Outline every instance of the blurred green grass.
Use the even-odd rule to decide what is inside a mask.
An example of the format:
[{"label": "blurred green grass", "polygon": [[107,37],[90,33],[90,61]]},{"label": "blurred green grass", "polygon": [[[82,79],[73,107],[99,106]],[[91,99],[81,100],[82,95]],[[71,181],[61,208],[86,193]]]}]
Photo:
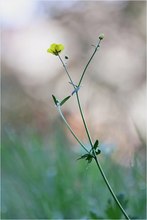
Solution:
[{"label": "blurred green grass", "polygon": [[[113,202],[113,200],[94,162],[88,166],[86,162],[81,160],[75,160],[81,155],[72,150],[71,145],[67,140],[61,127],[58,125],[55,132],[47,136],[31,131],[22,129],[17,133],[8,126],[3,128],[2,135],[2,202],[1,211],[2,219],[88,219],[93,218],[102,219],[123,219],[118,209]],[[127,168],[120,166],[111,160],[108,156],[102,155],[100,157],[101,163],[108,178],[116,194],[123,198],[122,202],[126,208],[127,213],[134,219],[146,219],[145,207],[146,203],[145,178],[145,163],[141,160],[142,154],[138,153],[135,158],[133,167]]]}]

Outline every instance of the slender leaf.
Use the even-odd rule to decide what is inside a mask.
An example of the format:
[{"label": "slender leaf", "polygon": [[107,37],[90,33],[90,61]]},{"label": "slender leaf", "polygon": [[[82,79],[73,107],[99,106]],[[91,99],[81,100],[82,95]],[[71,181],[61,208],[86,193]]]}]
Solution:
[{"label": "slender leaf", "polygon": [[61,107],[71,96],[68,96],[62,100],[60,104]]},{"label": "slender leaf", "polygon": [[52,95],[55,105],[57,106],[59,102],[54,95]]},{"label": "slender leaf", "polygon": [[83,159],[88,157],[89,154],[85,154],[83,155],[79,158],[77,160]]},{"label": "slender leaf", "polygon": [[98,146],[99,142],[100,141],[96,140],[93,146],[93,150],[94,148],[96,150]]},{"label": "slender leaf", "polygon": [[86,154],[82,155],[79,159],[78,157],[78,161],[80,159],[84,159],[88,161],[88,163],[91,163],[93,158],[93,155],[89,154]]}]

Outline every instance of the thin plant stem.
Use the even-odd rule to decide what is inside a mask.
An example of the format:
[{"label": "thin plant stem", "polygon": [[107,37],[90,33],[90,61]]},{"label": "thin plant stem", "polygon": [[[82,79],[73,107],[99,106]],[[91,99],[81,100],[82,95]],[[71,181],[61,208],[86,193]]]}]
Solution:
[{"label": "thin plant stem", "polygon": [[[107,187],[118,206],[124,215],[126,219],[130,220],[129,216],[127,214],[121,205],[116,196],[110,185],[108,180],[97,158],[94,150],[92,150],[94,158],[96,162],[98,168],[103,178],[105,183],[106,183]],[[81,105],[79,95],[77,90],[76,92],[76,96],[80,112],[82,119],[87,135],[89,141],[91,146],[91,150],[93,148],[93,144],[92,141],[88,128]],[[101,39],[100,39],[95,49],[86,66],[85,67],[79,82],[77,87],[79,87],[80,86],[86,71],[91,61],[100,45]],[[75,138],[77,141],[77,138],[81,146],[85,148],[82,143],[82,146],[81,143],[77,137],[74,133],[64,117],[62,113],[60,108],[59,107],[59,111],[62,118],[71,132]],[[61,57],[58,55],[59,58],[69,78],[71,83],[75,90],[75,88],[76,88],[74,83],[73,82],[67,69]],[[87,149],[86,150],[87,152]]]},{"label": "thin plant stem", "polygon": [[82,108],[80,101],[79,95],[77,91],[76,94],[76,95],[79,108],[83,123],[88,137],[91,147],[92,150],[93,145],[89,130],[88,131],[88,127],[86,123],[86,122]]},{"label": "thin plant stem", "polygon": [[96,47],[95,48],[95,49],[92,55],[86,65],[84,69],[78,84],[78,88],[79,87],[82,81],[86,71],[89,65],[95,54],[100,46],[101,39],[99,39],[99,41]]},{"label": "thin plant stem", "polygon": [[106,177],[104,172],[97,157],[96,156],[95,152],[96,151],[92,150],[93,145],[91,137],[84,117],[83,111],[81,106],[79,96],[77,91],[76,93],[77,99],[81,115],[84,125],[86,131],[91,147],[91,149],[94,155],[94,158],[96,162],[98,168],[108,188],[110,192],[118,206],[119,207],[126,218],[126,219],[130,220],[129,216],[127,214],[121,205],[114,192],[110,185],[108,180],[107,177]]},{"label": "thin plant stem", "polygon": [[[80,102],[79,95],[78,96],[78,91],[76,91],[76,95],[79,108],[80,112],[84,125],[88,138],[92,149],[93,146],[92,141],[92,140],[90,136],[90,135],[87,124],[86,123],[83,112]],[[75,90],[75,84],[73,82],[73,80],[72,80],[70,75],[66,67],[66,66],[63,61],[59,54],[58,55],[58,56],[64,68],[71,83]],[[94,53],[88,63],[90,63],[91,60],[94,55]],[[96,48],[98,48],[98,46],[100,42],[99,40],[99,42]],[[87,68],[86,68],[84,72],[82,73],[86,73],[85,72]],[[95,52],[96,52],[97,49],[95,49]],[[82,76],[81,78],[83,78]],[[88,65],[87,66],[88,68]]]},{"label": "thin plant stem", "polygon": [[127,214],[120,203],[115,194],[108,181],[106,176],[105,175],[104,171],[103,170],[97,157],[95,155],[94,158],[101,174],[110,192],[118,206],[120,208],[126,219],[130,220],[129,216]]},{"label": "thin plant stem", "polygon": [[88,153],[90,152],[85,148],[84,144],[82,144],[82,143],[74,132],[65,118],[61,110],[60,106],[57,107],[60,115],[63,120],[70,131],[74,137],[84,150]]},{"label": "thin plant stem", "polygon": [[75,90],[75,84],[74,84],[72,79],[66,67],[66,66],[63,61],[59,54],[58,55],[58,56],[67,74],[71,84],[72,84]]},{"label": "thin plant stem", "polygon": [[[124,215],[126,219],[130,220],[129,216],[127,214],[120,203],[115,194],[109,183],[109,182],[103,170],[97,157],[96,156],[95,151],[93,151],[94,157],[95,160],[98,168],[108,188],[112,196],[120,209]],[[77,99],[79,107],[79,108],[81,115],[84,125],[86,131],[91,147],[92,150],[93,145],[91,137],[86,123],[82,108],[81,106],[79,96],[77,91],[76,93]],[[86,66],[85,67],[79,82],[78,86],[80,86],[80,85],[82,81],[86,71],[97,50],[99,47],[101,41],[100,39],[95,49]]]}]

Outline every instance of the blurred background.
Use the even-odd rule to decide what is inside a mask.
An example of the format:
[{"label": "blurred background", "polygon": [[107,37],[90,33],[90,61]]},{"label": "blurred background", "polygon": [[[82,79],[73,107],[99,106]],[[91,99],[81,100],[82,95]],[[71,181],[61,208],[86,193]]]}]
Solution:
[{"label": "blurred background", "polygon": [[[72,78],[77,83],[86,64],[94,49],[93,45],[97,45],[99,33],[104,33],[105,37],[99,50],[96,54],[89,67],[82,83],[80,94],[84,111],[93,141],[99,138],[101,153],[99,159],[110,182],[121,202],[132,219],[146,219],[145,211],[146,197],[146,184],[145,117],[146,64],[145,48],[146,44],[146,1],[43,1],[21,0],[1,0],[0,11],[0,20],[2,29],[1,42],[1,113],[2,163],[2,188],[1,213],[3,219],[91,219],[119,219],[124,218],[114,203],[94,162],[89,165],[84,161],[76,161],[84,152],[69,132],[62,121],[53,103],[52,94],[61,100],[72,93],[72,88],[62,66],[57,57],[46,52],[52,43],[64,43],[65,49],[61,55],[64,61],[64,56],[68,56],[69,59],[65,61]],[[89,146],[74,95],[62,108],[66,118],[75,132],[89,149]]]}]

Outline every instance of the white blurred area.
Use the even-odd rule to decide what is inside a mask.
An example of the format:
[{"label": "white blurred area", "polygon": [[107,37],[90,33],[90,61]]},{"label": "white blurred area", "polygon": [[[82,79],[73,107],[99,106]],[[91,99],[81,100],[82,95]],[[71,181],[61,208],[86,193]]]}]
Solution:
[{"label": "white blurred area", "polygon": [[1,23],[2,27],[7,28],[23,28],[21,27],[27,24],[32,20],[34,16],[35,4],[36,4],[35,1],[27,0],[12,0],[14,1],[8,0],[1,0],[0,5],[0,13]]},{"label": "white blurred area", "polygon": [[[102,142],[111,146],[115,146],[115,151],[113,157],[119,162],[126,165],[130,164],[133,157],[134,151],[138,149],[141,143],[138,133],[145,139],[145,70],[145,40],[146,36],[145,31],[145,2],[99,1],[95,2],[69,1],[62,2],[19,0],[2,0],[0,9],[2,32],[2,104],[5,114],[5,122],[11,121],[11,113],[13,112],[12,121],[19,118],[21,122],[26,121],[30,123],[34,120],[37,125],[41,130],[46,129],[47,124],[52,125],[58,116],[51,99],[51,95],[54,94],[61,99],[73,91],[68,83],[68,80],[58,58],[46,52],[51,43],[61,43],[65,45],[65,50],[62,55],[68,55],[69,59],[67,65],[75,82],[77,82],[85,65],[93,50],[92,44],[96,44],[100,33],[104,33],[105,37],[98,52],[89,67],[81,88],[80,95],[87,120],[94,138],[99,138]],[[64,111],[67,118],[74,129],[85,142],[86,138],[84,134],[83,128],[75,101],[72,99],[64,106]],[[31,111],[31,120],[26,120],[26,115]],[[16,87],[23,91],[21,96]],[[14,117],[16,111],[17,118]]]}]

